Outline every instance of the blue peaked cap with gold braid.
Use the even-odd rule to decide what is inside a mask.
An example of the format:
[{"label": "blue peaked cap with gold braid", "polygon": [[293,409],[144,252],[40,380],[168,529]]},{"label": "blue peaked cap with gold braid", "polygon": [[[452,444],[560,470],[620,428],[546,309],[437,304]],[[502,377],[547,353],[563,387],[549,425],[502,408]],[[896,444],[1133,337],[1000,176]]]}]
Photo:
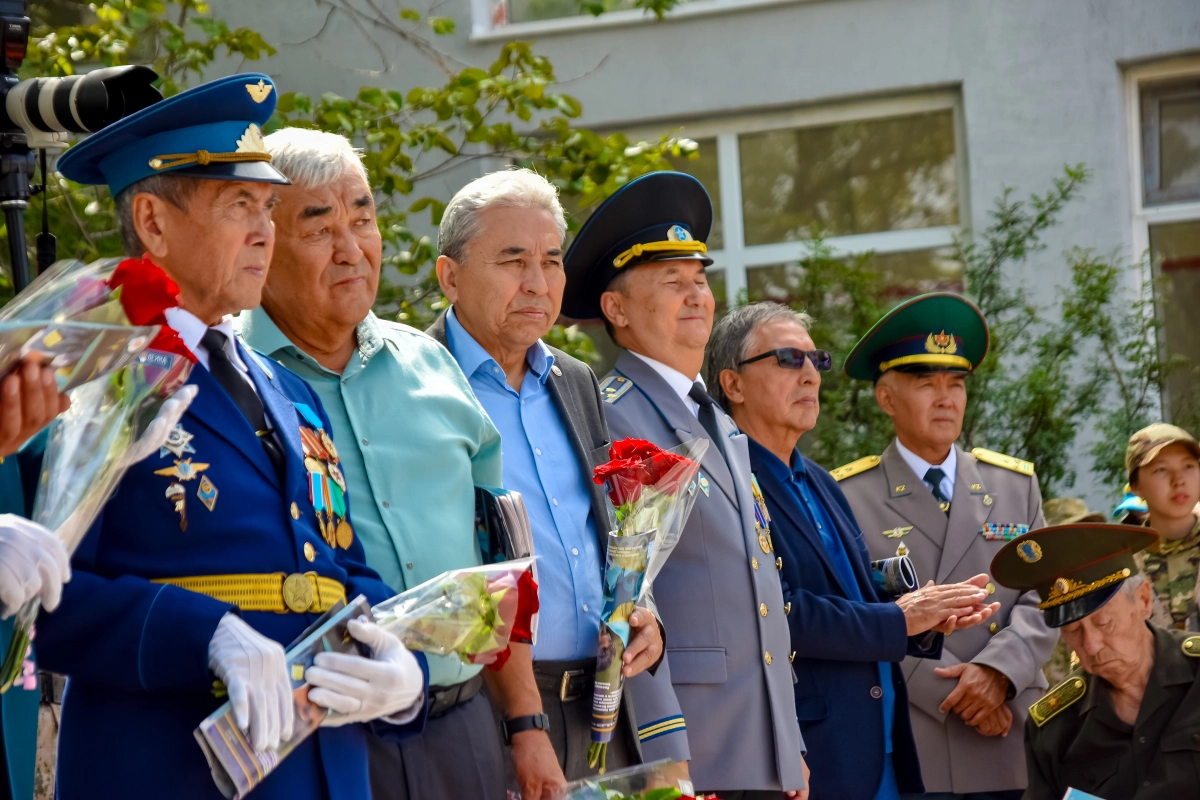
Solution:
[{"label": "blue peaked cap with gold braid", "polygon": [[134,183],[152,175],[168,173],[216,180],[290,183],[271,163],[259,129],[274,113],[277,91],[269,76],[247,72],[211,81],[163,100],[98,131],[60,156],[56,169],[68,179],[85,184],[107,184],[114,196]]}]

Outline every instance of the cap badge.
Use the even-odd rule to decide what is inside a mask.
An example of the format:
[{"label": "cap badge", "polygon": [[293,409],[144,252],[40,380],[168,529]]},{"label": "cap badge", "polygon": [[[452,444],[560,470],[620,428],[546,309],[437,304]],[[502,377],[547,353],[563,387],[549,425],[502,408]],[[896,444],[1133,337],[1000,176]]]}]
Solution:
[{"label": "cap badge", "polygon": [[1017,545],[1016,550],[1018,557],[1025,562],[1031,564],[1040,560],[1043,554],[1040,546],[1037,542],[1030,540],[1026,540]]},{"label": "cap badge", "polygon": [[242,136],[237,141],[237,152],[267,153],[264,140],[259,127],[255,124],[251,123]]},{"label": "cap badge", "polygon": [[681,225],[676,224],[672,226],[668,231],[668,240],[682,242],[693,241],[689,231]]},{"label": "cap badge", "polygon": [[936,334],[930,333],[927,338],[925,346],[927,352],[937,354],[955,354],[957,351],[957,344],[952,334],[947,334],[943,328],[941,333]]},{"label": "cap badge", "polygon": [[264,80],[260,79],[257,84],[245,84],[246,89],[255,102],[261,104],[266,100],[274,86],[266,84]]}]

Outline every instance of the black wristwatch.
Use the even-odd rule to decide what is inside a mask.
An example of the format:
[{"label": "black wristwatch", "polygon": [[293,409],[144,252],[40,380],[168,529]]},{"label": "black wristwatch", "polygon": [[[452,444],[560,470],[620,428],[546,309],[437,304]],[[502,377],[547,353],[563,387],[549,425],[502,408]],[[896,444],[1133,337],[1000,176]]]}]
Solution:
[{"label": "black wristwatch", "polygon": [[505,743],[511,745],[512,735],[531,730],[537,730],[548,731],[549,725],[549,718],[546,713],[529,715],[503,720],[502,725]]}]

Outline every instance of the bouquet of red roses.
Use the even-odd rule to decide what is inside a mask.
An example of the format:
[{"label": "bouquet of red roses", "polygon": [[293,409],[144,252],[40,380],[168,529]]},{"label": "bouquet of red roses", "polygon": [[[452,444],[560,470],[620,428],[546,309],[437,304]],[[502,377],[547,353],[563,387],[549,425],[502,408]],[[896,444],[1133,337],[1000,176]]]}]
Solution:
[{"label": "bouquet of red roses", "polygon": [[[136,457],[134,445],[156,416],[163,403],[185,384],[195,358],[165,321],[165,310],[178,306],[179,288],[158,266],[147,260],[104,259],[87,265],[77,261],[58,262],[49,269],[0,312],[0,375],[27,354],[35,353],[56,369],[60,390],[69,393],[72,406],[51,424],[31,518],[55,532],[69,553],[73,552]],[[39,606],[36,598],[18,610],[9,649],[0,668],[0,693],[6,690],[20,674]]]},{"label": "bouquet of red roses", "polygon": [[606,485],[610,514],[600,644],[597,658],[592,711],[592,743],[589,753],[589,765],[604,773],[607,748],[616,727],[623,684],[622,657],[630,637],[629,620],[638,602],[649,592],[652,582],[675,547],[694,502],[699,464],[709,443],[704,439],[695,439],[666,451],[645,440],[627,439],[612,444],[607,453],[609,460],[594,469],[595,483]]}]

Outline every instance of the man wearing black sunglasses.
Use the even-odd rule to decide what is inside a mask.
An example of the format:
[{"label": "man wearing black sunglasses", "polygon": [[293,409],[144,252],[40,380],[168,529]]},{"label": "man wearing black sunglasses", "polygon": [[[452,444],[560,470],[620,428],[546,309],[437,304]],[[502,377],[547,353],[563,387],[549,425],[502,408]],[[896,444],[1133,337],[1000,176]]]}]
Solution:
[{"label": "man wearing black sunglasses", "polygon": [[830,474],[797,450],[798,439],[817,424],[821,373],[833,366],[830,353],[814,349],[807,316],[772,302],[735,308],[716,326],[710,348],[708,383],[748,440],[757,500],[784,565],[780,574],[795,660],[795,710],[811,750],[809,759],[822,766],[813,774],[811,800],[897,800],[900,791],[921,792],[920,768],[909,722],[908,702],[899,662],[907,656],[939,658],[944,633],[984,622],[997,608],[985,602],[987,575],[947,586],[930,586],[896,597],[876,587],[863,538],[844,495]]},{"label": "man wearing black sunglasses", "polygon": [[[969,376],[988,352],[988,327],[979,310],[958,294],[936,293],[909,299],[885,315],[853,348],[844,366],[848,377],[874,381],[876,401],[893,422],[897,438],[878,456],[868,456],[831,472],[850,502],[873,560],[907,552],[921,578],[943,583],[961,581],[989,569],[992,558],[1009,540],[1044,525],[1038,481],[1032,463],[980,448],[967,451],[956,442],[962,431]],[[946,639],[940,660],[906,658],[903,667],[927,799],[1017,800],[1027,783],[1022,732],[1028,708],[1040,698],[1047,683],[1042,670],[1058,636],[1045,624],[1036,592],[1019,592],[989,580],[985,587],[1000,609],[989,624]]]}]

